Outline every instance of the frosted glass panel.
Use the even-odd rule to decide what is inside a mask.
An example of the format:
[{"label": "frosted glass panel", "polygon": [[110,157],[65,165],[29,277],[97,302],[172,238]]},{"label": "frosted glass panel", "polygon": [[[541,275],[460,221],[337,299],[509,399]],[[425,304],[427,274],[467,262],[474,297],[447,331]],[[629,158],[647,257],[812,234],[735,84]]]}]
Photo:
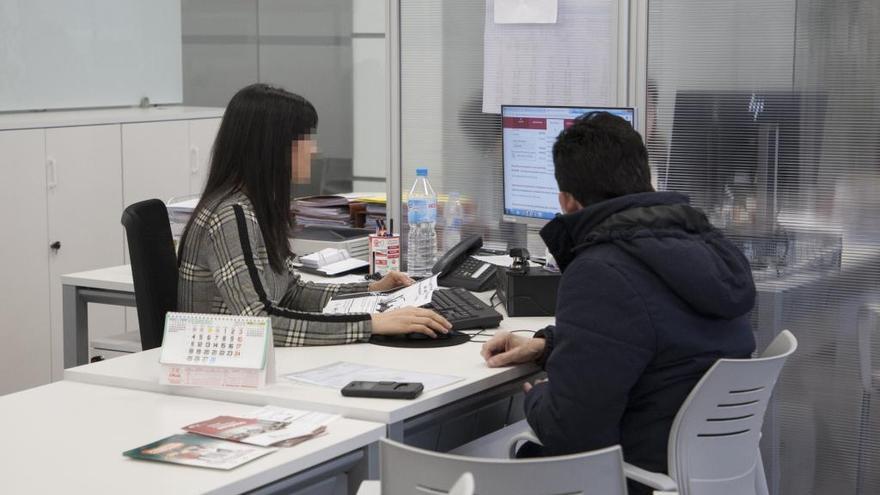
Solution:
[{"label": "frosted glass panel", "polygon": [[[544,255],[544,245],[535,232],[527,235],[525,226],[502,222],[502,176],[500,115],[484,112],[484,29],[487,24],[486,8],[493,3],[483,0],[405,0],[400,2],[401,154],[402,189],[406,193],[415,181],[415,168],[428,167],[430,183],[441,196],[441,224],[445,194],[460,192],[464,208],[464,234],[479,234],[495,248],[527,246],[534,255]],[[556,99],[552,102],[579,105],[609,105],[615,102],[617,87],[617,13],[612,2],[589,1],[587,11],[603,13],[584,20],[584,2],[560,1],[558,28],[568,31],[572,22],[582,26],[576,38],[567,41],[573,45],[603,46],[610,53],[584,58],[596,61],[595,74],[601,74],[603,92],[592,92],[596,101],[569,101]],[[505,70],[511,65],[523,68],[517,75],[517,92],[524,92],[522,81],[543,84],[548,82],[547,72],[533,73],[535,51],[505,45]],[[559,65],[551,78],[561,82],[582,68]],[[489,73],[488,81],[504,84],[506,79]],[[605,21],[603,29],[588,29],[597,19]],[[438,230],[438,245],[442,245],[443,228]],[[512,32],[532,32],[514,28]]]},{"label": "frosted glass panel", "polygon": [[878,312],[880,300],[880,147],[880,86],[880,38],[867,35],[880,29],[880,13],[874,0],[771,0],[707,1],[666,0],[650,3],[648,43],[648,148],[661,188],[682,191],[740,246],[751,261],[759,296],[752,319],[760,350],[782,329],[791,329],[801,344],[782,372],[765,423],[762,442],[771,494],[880,494],[880,370]]}]

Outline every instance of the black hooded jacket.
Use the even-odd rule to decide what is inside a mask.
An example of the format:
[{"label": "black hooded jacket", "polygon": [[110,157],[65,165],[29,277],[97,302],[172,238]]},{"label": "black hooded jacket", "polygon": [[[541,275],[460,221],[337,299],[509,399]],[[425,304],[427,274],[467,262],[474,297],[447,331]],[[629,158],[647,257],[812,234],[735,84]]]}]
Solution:
[{"label": "black hooded jacket", "polygon": [[626,461],[648,470],[667,472],[667,443],[671,424],[682,402],[707,369],[719,358],[748,358],[756,347],[748,318],[756,297],[749,264],[740,251],[711,226],[704,214],[688,205],[688,199],[680,194],[651,192],[623,196],[589,206],[573,214],[558,216],[540,232],[563,272],[557,299],[556,325],[543,331],[547,341],[543,361],[550,381],[535,386],[525,399],[527,420],[542,441],[544,455],[561,455],[621,444]]}]

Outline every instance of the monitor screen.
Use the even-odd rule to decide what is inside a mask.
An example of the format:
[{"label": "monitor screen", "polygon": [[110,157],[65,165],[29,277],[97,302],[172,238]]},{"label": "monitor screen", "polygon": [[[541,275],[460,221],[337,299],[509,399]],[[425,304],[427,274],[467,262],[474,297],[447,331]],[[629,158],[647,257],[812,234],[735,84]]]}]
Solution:
[{"label": "monitor screen", "polygon": [[552,155],[553,144],[562,130],[573,124],[575,118],[594,111],[605,111],[621,117],[634,126],[634,108],[522,106],[502,105],[503,186],[504,190],[503,219],[509,221],[542,224],[552,219],[559,212],[558,191]]}]

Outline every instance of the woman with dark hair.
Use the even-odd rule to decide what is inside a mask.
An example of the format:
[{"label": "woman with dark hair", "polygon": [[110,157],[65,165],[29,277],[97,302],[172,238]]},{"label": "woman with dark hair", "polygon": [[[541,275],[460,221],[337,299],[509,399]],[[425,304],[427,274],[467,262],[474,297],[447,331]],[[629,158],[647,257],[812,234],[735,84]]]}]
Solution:
[{"label": "woman with dark hair", "polygon": [[308,180],[314,144],[313,136],[318,120],[315,108],[304,98],[281,89],[263,84],[254,84],[239,91],[228,103],[214,146],[209,176],[204,191],[180,241],[178,309],[185,312],[266,316],[272,319],[275,346],[329,345],[365,341],[372,334],[424,333],[431,337],[448,332],[451,324],[431,310],[410,307],[376,314],[326,315],[321,312],[328,299],[337,294],[386,290],[413,283],[406,275],[393,271],[378,282],[349,284],[319,284],[303,282],[291,266],[290,235],[290,197],[292,180]]}]

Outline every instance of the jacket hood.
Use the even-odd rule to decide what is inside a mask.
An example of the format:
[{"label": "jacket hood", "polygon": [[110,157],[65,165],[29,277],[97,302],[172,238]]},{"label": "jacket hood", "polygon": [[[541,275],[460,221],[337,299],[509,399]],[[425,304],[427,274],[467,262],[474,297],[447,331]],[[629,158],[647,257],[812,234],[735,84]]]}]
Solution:
[{"label": "jacket hood", "polygon": [[754,305],[755,289],[749,264],[741,252],[711,225],[703,213],[691,207],[687,196],[668,192],[650,192],[618,197],[589,206],[577,212],[558,216],[541,230],[541,235],[562,270],[566,268],[579,253],[602,244],[612,244],[642,263],[696,312],[710,317],[729,319],[748,313]]}]

